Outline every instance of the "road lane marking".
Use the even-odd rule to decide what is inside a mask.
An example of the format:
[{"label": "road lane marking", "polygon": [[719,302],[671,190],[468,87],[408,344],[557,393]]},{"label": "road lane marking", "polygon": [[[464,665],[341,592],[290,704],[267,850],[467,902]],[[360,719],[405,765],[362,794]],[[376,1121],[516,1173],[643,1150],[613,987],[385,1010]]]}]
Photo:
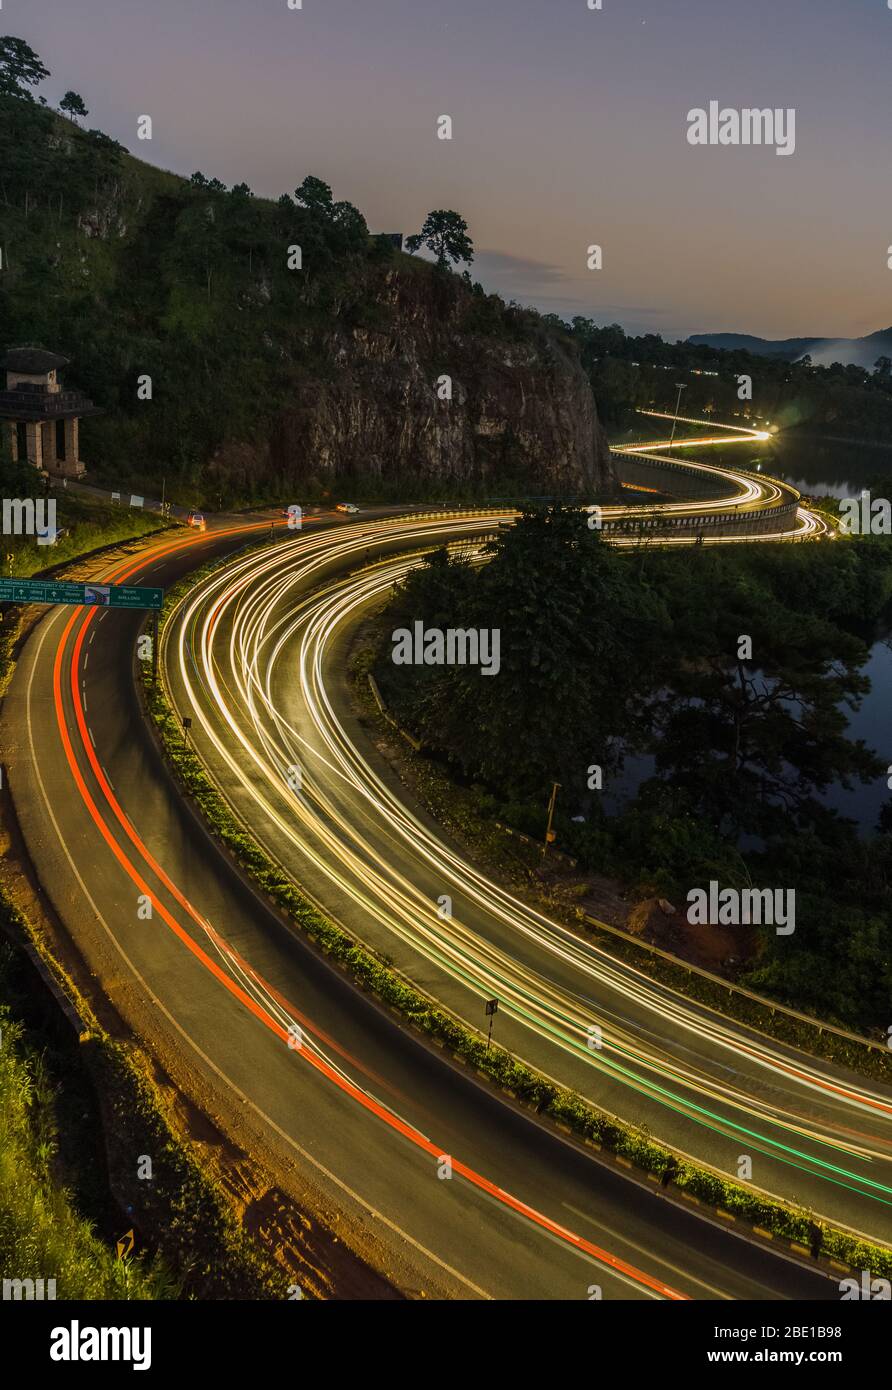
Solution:
[{"label": "road lane marking", "polygon": [[[226,974],[179,923],[150,888],[115,837],[92,796],[76,759],[62,704],[62,667],[65,650],[79,615],[76,611],[66,624],[57,647],[53,664],[53,691],[57,725],[72,776],[97,829],[129,878],[153,901],[163,921],[198,962],[213,975],[224,988],[275,1035],[287,1042],[289,1036],[277,1021]],[[456,1159],[452,1169],[480,1190],[496,1196],[507,1207],[541,1229],[561,1235],[570,1248],[600,1260],[609,1269],[629,1277],[666,1298],[686,1301],[687,1297],[573,1233],[563,1231],[550,1217],[507,1193],[503,1193],[483,1175]],[[353,1083],[341,1076],[320,1058],[303,1051],[296,1055],[360,1105],[418,1148],[437,1158],[441,1151],[411,1126],[397,1119]],[[107,802],[148,866],[165,883],[171,882],[137,835],[128,829],[114,794],[110,795],[102,771],[84,739],[85,721],[75,701],[75,716],[81,741]],[[71,658],[70,685],[76,693],[79,656],[86,630],[94,615],[90,610],[78,630]],[[115,571],[114,578],[127,577],[142,566],[138,562],[123,574]],[[182,896],[174,887],[173,891],[180,900]]]},{"label": "road lane marking", "polygon": [[209,1068],[239,1100],[252,1110],[304,1159],[350,1197],[364,1210],[437,1266],[485,1300],[491,1300],[492,1296],[431,1251],[376,1208],[300,1145],[240,1088],[203,1050],[182,1025],[178,1022],[151,988],[110,927],[83,879],[56,817],[42,777],[38,760],[31,714],[33,681],[44,642],[49,631],[49,626],[41,636],[29,677],[26,693],[26,723],[33,767],[45,809],[64,855],[83,894],[109,941],[155,1006]]},{"label": "road lane marking", "polygon": [[732,1296],[716,1288],[689,1272],[678,1267],[660,1255],[647,1251],[627,1235],[617,1231],[606,1225],[601,1218],[594,1218],[569,1203],[561,1203],[564,1207],[578,1217],[611,1236],[624,1242],[639,1253],[643,1253],[660,1264],[669,1269],[675,1274],[694,1283],[723,1300],[734,1301]]}]

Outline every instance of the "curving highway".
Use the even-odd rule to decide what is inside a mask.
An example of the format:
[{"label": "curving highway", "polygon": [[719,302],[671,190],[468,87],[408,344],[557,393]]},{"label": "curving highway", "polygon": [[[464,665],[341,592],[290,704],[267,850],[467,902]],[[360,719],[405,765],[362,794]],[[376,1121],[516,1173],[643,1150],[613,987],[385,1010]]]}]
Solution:
[{"label": "curving highway", "polygon": [[[347,1238],[414,1296],[496,1298],[836,1298],[836,1282],[776,1249],[759,1247],[540,1125],[417,1039],[319,957],[234,868],[177,790],[141,717],[133,677],[139,614],[95,609],[53,609],[38,625],[23,652],[4,708],[3,751],[17,817],[48,900],[100,984],[130,1023],[164,1054],[183,1057],[213,1092],[236,1104],[285,1164],[293,1164],[327,1209],[341,1213]],[[866,1232],[887,1230],[891,1096],[689,1005],[504,893],[462,860],[435,825],[410,805],[350,709],[341,662],[351,626],[426,546],[487,531],[491,518],[370,518],[346,526],[327,516],[261,551],[236,553],[271,523],[230,521],[203,536],[167,538],[104,562],[103,578],[169,585],[208,556],[234,557],[189,596],[168,628],[164,663],[179,712],[191,711],[198,749],[239,815],[310,893],[356,935],[385,950],[422,987],[479,1027],[481,993],[500,995],[496,1039],[623,1115],[727,1170],[741,1151],[754,1154],[756,1185],[782,1192],[785,1181]],[[438,917],[434,904],[444,891],[454,898],[451,919]],[[603,1029],[602,1049],[586,1044],[593,1022]],[[302,769],[301,792],[290,790],[287,772]]]},{"label": "curving highway", "polygon": [[[498,1041],[550,1077],[733,1178],[742,1155],[753,1158],[753,1184],[876,1238],[892,1237],[892,1093],[772,1041],[670,991],[518,899],[469,864],[399,785],[354,714],[344,672],[348,634],[418,559],[418,547],[468,535],[468,520],[374,523],[320,536],[243,559],[200,585],[183,604],[167,634],[166,666],[176,708],[191,715],[199,752],[230,803],[275,860],[327,911],[470,1026],[480,1029],[485,999],[499,997]],[[380,548],[386,557],[357,571],[354,565]]]}]

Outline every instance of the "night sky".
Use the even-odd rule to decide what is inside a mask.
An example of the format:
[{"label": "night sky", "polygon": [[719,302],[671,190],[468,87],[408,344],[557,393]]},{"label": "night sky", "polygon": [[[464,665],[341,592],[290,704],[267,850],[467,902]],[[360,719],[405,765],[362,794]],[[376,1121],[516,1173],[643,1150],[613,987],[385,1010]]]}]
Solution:
[{"label": "night sky", "polygon": [[[892,272],[886,265],[892,238],[892,11],[885,0],[608,0],[601,12],[588,11],[587,0],[305,0],[297,13],[283,0],[2,0],[0,31],[26,38],[54,74],[41,90],[53,104],[69,86],[84,96],[94,124],[151,162],[187,175],[197,170],[275,197],[314,172],[363,210],[372,230],[412,233],[431,207],[453,207],[465,216],[478,251],[473,273],[491,290],[566,316],[576,313],[673,338],[693,332],[740,331],[770,336],[857,336],[892,324]],[[796,151],[786,159],[770,148],[692,148],[687,142],[687,112],[714,99],[724,106],[796,108]],[[444,113],[454,118],[454,140],[437,140],[436,121]],[[154,117],[153,142],[135,139],[140,114]],[[585,269],[591,242],[604,247],[604,270]]]}]

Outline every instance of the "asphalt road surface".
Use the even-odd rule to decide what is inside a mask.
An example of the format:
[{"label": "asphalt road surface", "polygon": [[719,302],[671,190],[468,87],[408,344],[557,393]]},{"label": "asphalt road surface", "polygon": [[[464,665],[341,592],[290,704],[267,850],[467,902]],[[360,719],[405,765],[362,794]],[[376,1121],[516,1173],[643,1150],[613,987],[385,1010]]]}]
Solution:
[{"label": "asphalt road surface", "polygon": [[[45,892],[100,982],[124,983],[152,1001],[172,1046],[189,1053],[192,1063],[238,1093],[336,1204],[373,1230],[403,1288],[454,1297],[589,1299],[598,1287],[606,1298],[838,1298],[836,1282],[769,1248],[759,1248],[546,1130],[419,1041],[322,961],[232,867],[178,792],[141,717],[133,676],[141,615],[119,610],[59,609],[50,610],[27,642],[5,703],[4,760],[16,811]],[[168,538],[117,561],[107,578],[168,586],[200,560],[238,547],[254,534],[244,521],[203,535]],[[311,526],[281,547],[294,550],[312,537]]]}]

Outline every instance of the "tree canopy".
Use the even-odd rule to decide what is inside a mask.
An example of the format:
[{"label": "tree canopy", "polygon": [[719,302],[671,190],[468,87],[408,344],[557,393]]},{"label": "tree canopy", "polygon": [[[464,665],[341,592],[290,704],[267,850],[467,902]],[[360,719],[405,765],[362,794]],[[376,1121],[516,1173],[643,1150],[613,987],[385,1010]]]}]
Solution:
[{"label": "tree canopy", "polygon": [[60,102],[59,110],[69,115],[74,119],[85,118],[90,114],[82,98],[76,92],[69,90],[65,94]]},{"label": "tree canopy", "polygon": [[420,232],[407,238],[405,244],[408,251],[415,253],[424,245],[434,256],[440,269],[448,269],[450,261],[471,263],[474,258],[473,244],[468,234],[468,224],[458,213],[450,210],[436,210],[429,213]]},{"label": "tree canopy", "polygon": [[11,36],[1,36],[0,41],[0,94],[33,100],[33,96],[28,89],[37,85],[51,75],[36,53],[24,40]]}]

